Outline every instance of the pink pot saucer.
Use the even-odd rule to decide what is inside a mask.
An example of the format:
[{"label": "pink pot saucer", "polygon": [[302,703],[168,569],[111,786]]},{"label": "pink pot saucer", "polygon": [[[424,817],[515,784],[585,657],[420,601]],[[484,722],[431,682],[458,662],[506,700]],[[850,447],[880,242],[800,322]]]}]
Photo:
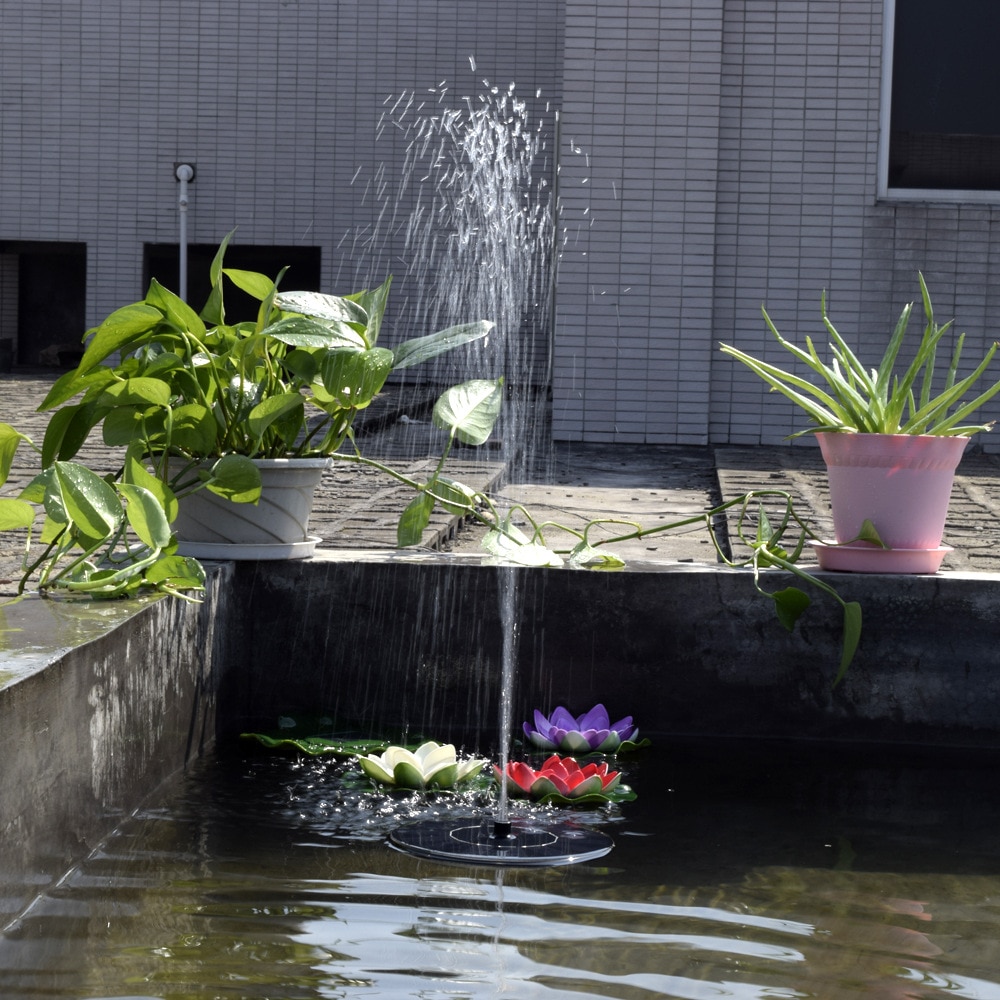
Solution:
[{"label": "pink pot saucer", "polygon": [[932,574],[938,571],[944,558],[954,548],[944,545],[929,549],[883,549],[869,545],[843,545],[814,541],[809,541],[809,545],[815,549],[821,569],[865,573],[906,574]]}]

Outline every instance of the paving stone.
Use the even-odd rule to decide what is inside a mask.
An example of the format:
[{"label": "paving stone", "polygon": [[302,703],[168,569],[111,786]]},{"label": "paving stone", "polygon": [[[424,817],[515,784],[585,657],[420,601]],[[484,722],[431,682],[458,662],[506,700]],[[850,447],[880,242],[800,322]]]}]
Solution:
[{"label": "paving stone", "polygon": [[[805,444],[787,447],[659,446],[558,443],[534,460],[526,482],[504,483],[504,463],[495,449],[457,449],[447,464],[448,475],[478,490],[489,490],[502,507],[524,504],[536,522],[554,521],[579,531],[594,517],[615,521],[594,529],[593,539],[634,532],[628,521],[649,529],[700,515],[751,490],[783,490],[792,495],[796,508],[821,537],[831,534],[825,471],[817,448]],[[394,548],[397,519],[414,495],[411,487],[376,469],[338,462],[325,475],[317,497],[311,528],[322,539],[321,548]],[[944,541],[956,550],[945,558],[944,570],[1000,573],[1000,457],[970,450],[959,467]],[[424,482],[433,470],[444,443],[444,434],[431,426],[428,416],[432,393],[386,393],[357,426],[362,453],[385,462],[412,479]],[[675,531],[627,539],[613,546],[627,562],[718,562],[715,546],[703,522]],[[49,415],[35,412],[55,375],[33,372],[0,376],[0,418],[41,442]],[[480,551],[484,530],[439,511],[424,536],[423,547],[465,552]],[[0,539],[0,594],[10,593],[18,578],[23,538],[7,532]],[[37,460],[23,446],[2,495],[14,495],[37,471]],[[97,439],[88,442],[79,457],[97,471],[112,471],[118,459]],[[739,552],[737,510],[716,521],[716,536]],[[544,538],[552,547],[569,549],[576,539],[547,527]],[[815,562],[807,551],[802,562]],[[528,519],[516,519],[527,529]]]}]

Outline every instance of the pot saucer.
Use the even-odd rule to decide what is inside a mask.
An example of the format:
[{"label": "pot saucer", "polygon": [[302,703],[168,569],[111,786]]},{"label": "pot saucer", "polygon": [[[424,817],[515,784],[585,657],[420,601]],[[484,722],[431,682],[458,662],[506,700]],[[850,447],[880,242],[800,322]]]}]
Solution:
[{"label": "pot saucer", "polygon": [[904,574],[932,574],[938,571],[944,558],[954,548],[944,545],[929,549],[913,549],[905,548],[883,549],[870,545],[837,545],[829,542],[809,541],[809,545],[815,549],[821,569],[867,573]]},{"label": "pot saucer", "polygon": [[248,543],[179,542],[177,554],[200,559],[225,561],[238,560],[263,560],[268,561],[302,559],[313,555],[318,544],[322,539],[318,536],[309,536],[300,542],[255,544]]}]

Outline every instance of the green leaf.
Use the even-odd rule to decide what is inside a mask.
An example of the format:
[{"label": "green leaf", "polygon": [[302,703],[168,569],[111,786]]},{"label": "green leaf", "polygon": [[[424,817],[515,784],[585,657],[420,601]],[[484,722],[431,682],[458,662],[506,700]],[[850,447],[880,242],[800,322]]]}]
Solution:
[{"label": "green leaf", "polygon": [[34,508],[28,503],[20,499],[8,498],[0,498],[0,530],[15,530],[27,528],[33,524],[35,513]]},{"label": "green leaf", "polygon": [[362,307],[367,315],[366,334],[368,346],[374,347],[378,339],[392,281],[391,274],[379,287],[373,290],[364,290],[347,297]]},{"label": "green leaf", "polygon": [[460,516],[474,512],[477,494],[476,490],[462,483],[446,477],[438,476],[428,484],[427,491],[449,514]]},{"label": "green leaf", "polygon": [[44,412],[67,401],[82,392],[94,390],[115,380],[115,374],[108,368],[100,368],[83,376],[79,375],[78,371],[74,369],[66,372],[55,381],[38,408],[38,412]]},{"label": "green leaf", "polygon": [[102,412],[92,403],[82,403],[64,407],[53,414],[46,429],[42,446],[42,466],[46,467],[56,460],[69,461],[75,456],[86,440],[94,426],[99,422]]},{"label": "green leaf", "polygon": [[392,353],[381,347],[363,351],[345,350],[332,350],[323,361],[321,367],[323,384],[327,392],[339,405],[348,408],[360,408],[368,405],[381,388],[392,369]]},{"label": "green leaf", "polygon": [[120,525],[123,515],[121,502],[114,488],[102,478],[83,466],[75,463],[58,461],[43,472],[42,476],[47,477],[47,487],[44,505],[47,513],[57,521],[61,517],[74,525],[78,531],[89,539],[103,539],[114,533]]},{"label": "green leaf", "polygon": [[199,316],[206,322],[214,327],[225,323],[225,314],[223,298],[222,275],[224,255],[229,244],[236,231],[234,228],[223,239],[216,253],[210,266],[209,276],[211,288],[209,297]]},{"label": "green leaf", "polygon": [[178,502],[174,493],[164,482],[146,468],[141,442],[133,442],[128,449],[122,471],[122,479],[124,483],[142,487],[154,495],[164,512],[168,522],[173,522],[177,515]]},{"label": "green leaf", "polygon": [[83,376],[110,355],[121,351],[156,327],[164,319],[163,312],[141,301],[118,309],[105,319],[93,332],[93,336],[86,348],[77,370],[78,375]]},{"label": "green leaf", "polygon": [[142,542],[152,549],[163,549],[169,545],[172,535],[169,522],[165,511],[156,495],[145,487],[127,483],[120,483],[117,490],[127,500],[126,513],[129,525]]},{"label": "green leaf", "polygon": [[172,412],[170,446],[181,451],[197,456],[210,455],[217,449],[220,430],[219,424],[211,409],[201,403],[193,402],[176,407]]},{"label": "green leaf", "polygon": [[364,338],[354,327],[342,322],[322,321],[304,316],[293,315],[284,317],[264,328],[260,333],[290,346],[309,348],[332,348],[345,347],[362,350],[368,347]]},{"label": "green leaf", "polygon": [[856,539],[854,540],[870,542],[884,549],[888,547],[882,540],[873,523],[870,519],[864,519]]},{"label": "green leaf", "polygon": [[24,440],[31,444],[31,439],[15,429],[12,425],[0,422],[0,485],[6,483],[19,444]]},{"label": "green leaf", "polygon": [[441,395],[434,406],[432,417],[435,426],[445,430],[465,444],[476,446],[483,444],[488,438],[499,416],[503,400],[503,378],[495,380],[474,380],[450,388]]},{"label": "green leaf", "polygon": [[301,420],[304,409],[304,399],[298,392],[266,397],[249,412],[248,425],[252,434],[259,440],[272,425],[287,418],[292,422],[296,431],[301,424]]},{"label": "green leaf", "polygon": [[22,489],[18,495],[19,499],[32,503],[40,504],[44,503],[46,490],[50,476],[46,471],[37,475]]},{"label": "green leaf", "polygon": [[626,564],[624,560],[612,552],[592,546],[585,541],[580,541],[574,548],[570,554],[569,561],[571,567],[588,568],[602,570],[615,570],[623,568]]},{"label": "green leaf", "polygon": [[434,504],[434,497],[425,492],[420,492],[407,506],[401,516],[397,525],[397,545],[402,548],[419,544],[424,530],[429,523]]},{"label": "green leaf", "polygon": [[199,473],[205,480],[208,489],[220,496],[238,503],[257,503],[260,495],[261,483],[259,470],[252,460],[245,456],[230,454],[219,459],[208,472]]},{"label": "green leaf", "polygon": [[321,320],[358,325],[362,330],[367,328],[369,320],[366,310],[355,301],[342,297],[315,292],[303,291],[279,292],[276,298],[276,304],[280,309]]},{"label": "green leaf", "polygon": [[206,332],[204,323],[192,307],[177,295],[160,284],[154,277],[147,292],[146,303],[159,309],[163,312],[168,320],[181,330],[191,332],[200,342],[204,337]]},{"label": "green leaf", "polygon": [[165,411],[153,411],[145,429],[143,425],[143,411],[138,407],[129,407],[121,406],[107,413],[102,422],[102,437],[105,444],[111,447],[127,446],[134,440],[144,438],[157,440],[162,438]]},{"label": "green leaf", "polygon": [[161,590],[180,591],[203,590],[206,579],[204,569],[196,559],[174,555],[166,555],[161,557],[145,570],[144,576],[145,582]]},{"label": "green leaf", "polygon": [[320,359],[318,351],[306,349],[294,349],[281,359],[281,365],[292,377],[307,385],[314,382],[320,371]]},{"label": "green leaf", "polygon": [[406,368],[422,362],[462,345],[482,339],[496,326],[492,321],[478,321],[472,323],[457,325],[426,336],[405,341],[393,349],[395,369]]},{"label": "green leaf", "polygon": [[362,739],[341,739],[318,736],[276,737],[262,733],[242,733],[240,738],[256,740],[267,748],[281,748],[290,747],[312,756],[333,755],[353,758],[357,756],[384,752],[390,744],[385,740]]},{"label": "green leaf", "polygon": [[834,687],[843,679],[855,655],[860,641],[862,628],[862,608],[858,602],[845,602],[843,606],[842,653],[840,664],[834,682]]},{"label": "green leaf", "polygon": [[123,405],[136,405],[165,407],[170,404],[171,388],[168,383],[160,379],[145,377],[134,377],[108,386],[98,401],[98,406],[108,407]]},{"label": "green leaf", "polygon": [[273,280],[261,273],[236,269],[223,268],[223,272],[237,287],[259,301],[263,301],[273,294],[275,287]]},{"label": "green leaf", "polygon": [[812,602],[806,593],[795,587],[789,587],[783,590],[775,592],[770,595],[775,602],[776,612],[780,622],[789,632],[794,631],[795,624]]}]

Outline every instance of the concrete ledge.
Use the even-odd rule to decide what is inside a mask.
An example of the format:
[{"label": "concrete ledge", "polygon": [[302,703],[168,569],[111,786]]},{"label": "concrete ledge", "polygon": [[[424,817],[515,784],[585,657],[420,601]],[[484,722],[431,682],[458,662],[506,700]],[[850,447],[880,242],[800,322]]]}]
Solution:
[{"label": "concrete ledge", "polygon": [[31,598],[0,608],[0,685],[0,804],[0,920],[5,924],[89,852],[164,779],[205,750],[214,741],[217,682],[224,657],[227,583],[233,572],[227,565],[211,573],[205,602],[199,605],[165,598],[146,602],[81,603]]},{"label": "concrete ledge", "polygon": [[[693,564],[657,565],[611,573],[529,569],[508,570],[516,580],[520,625],[514,725],[538,708],[562,703],[579,712],[603,700],[613,715],[631,713],[647,733],[880,741],[1000,746],[1000,606],[1000,576],[985,573],[918,576],[825,575],[846,598],[860,601],[866,629],[857,657],[845,682],[832,688],[840,647],[840,607],[819,593],[793,635],[779,625],[770,602],[755,594],[749,573]],[[237,567],[235,603],[246,611],[241,617],[241,669],[227,672],[220,701],[220,724],[229,734],[250,725],[272,725],[279,713],[330,711],[347,724],[403,727],[411,733],[463,739],[495,731],[502,644],[498,591],[500,571],[477,558],[343,551],[300,563],[262,563]],[[779,574],[766,576],[768,589],[779,589],[787,580]]]}]

